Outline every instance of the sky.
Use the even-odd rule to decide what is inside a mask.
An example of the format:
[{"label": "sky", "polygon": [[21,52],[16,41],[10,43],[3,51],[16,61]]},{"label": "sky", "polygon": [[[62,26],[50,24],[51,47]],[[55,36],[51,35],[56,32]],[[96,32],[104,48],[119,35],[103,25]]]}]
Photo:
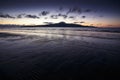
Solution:
[{"label": "sky", "polygon": [[0,24],[6,24],[23,25],[41,25],[45,24],[62,22],[78,24],[83,25],[93,26],[102,27],[120,27],[120,14],[119,5],[120,1],[118,0],[0,0]]}]

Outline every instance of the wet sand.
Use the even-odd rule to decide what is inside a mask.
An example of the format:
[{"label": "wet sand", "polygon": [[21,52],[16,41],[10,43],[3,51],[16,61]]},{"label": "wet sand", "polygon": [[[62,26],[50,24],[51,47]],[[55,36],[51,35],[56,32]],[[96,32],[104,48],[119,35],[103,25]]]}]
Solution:
[{"label": "wet sand", "polygon": [[0,80],[51,80],[88,80],[92,79],[99,80],[105,80],[109,78],[117,78],[120,73],[120,39],[118,38],[116,39],[92,37],[84,36],[73,36],[53,36],[49,37],[44,35],[45,36],[25,35],[18,35],[6,33],[0,33]]}]

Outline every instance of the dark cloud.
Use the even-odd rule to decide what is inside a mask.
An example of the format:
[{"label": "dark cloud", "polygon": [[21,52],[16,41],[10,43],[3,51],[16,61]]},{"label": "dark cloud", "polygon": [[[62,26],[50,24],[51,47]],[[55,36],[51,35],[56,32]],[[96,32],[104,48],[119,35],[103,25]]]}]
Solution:
[{"label": "dark cloud", "polygon": [[17,15],[17,18],[23,18],[25,15],[25,13]]},{"label": "dark cloud", "polygon": [[51,15],[51,18],[54,19],[58,19],[58,15]]},{"label": "dark cloud", "polygon": [[60,14],[59,12],[58,16],[62,16],[61,12]]},{"label": "dark cloud", "polygon": [[0,14],[0,18],[11,18],[13,19],[16,18],[8,14]]},{"label": "dark cloud", "polygon": [[80,22],[73,22],[76,23],[81,23],[81,24],[86,22],[82,21]]},{"label": "dark cloud", "polygon": [[74,19],[76,17],[72,16],[69,16],[69,18]]},{"label": "dark cloud", "polygon": [[75,24],[80,22],[74,22]]},{"label": "dark cloud", "polygon": [[67,14],[72,13],[80,13],[78,14],[82,13],[81,8],[77,7],[73,7],[75,8],[70,8],[67,13]]},{"label": "dark cloud", "polygon": [[44,23],[50,25],[48,24],[53,24],[53,22],[44,22]]},{"label": "dark cloud", "polygon": [[65,20],[68,16],[65,14],[63,14],[59,13],[58,15],[59,17],[63,17]]},{"label": "dark cloud", "polygon": [[67,15],[63,15],[63,18],[66,19],[67,17]]},{"label": "dark cloud", "polygon": [[86,16],[82,16],[83,19],[87,17]]},{"label": "dark cloud", "polygon": [[82,22],[78,22],[81,23],[86,23],[84,21],[80,21]]},{"label": "dark cloud", "polygon": [[38,15],[43,16],[45,16],[49,14],[51,12],[47,11],[43,11]]},{"label": "dark cloud", "polygon": [[30,15],[25,15],[26,19],[27,18],[39,19],[39,17],[38,16],[29,14]]}]

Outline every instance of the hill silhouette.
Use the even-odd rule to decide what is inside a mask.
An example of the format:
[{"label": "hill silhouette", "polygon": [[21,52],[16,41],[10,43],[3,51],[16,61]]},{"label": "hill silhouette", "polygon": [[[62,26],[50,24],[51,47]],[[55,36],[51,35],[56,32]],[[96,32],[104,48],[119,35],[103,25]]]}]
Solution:
[{"label": "hill silhouette", "polygon": [[93,28],[95,26],[86,26],[75,24],[71,23],[59,22],[60,23],[56,23],[44,25],[31,25],[33,26],[29,25],[23,27],[84,27],[82,28],[87,27],[92,27]]}]

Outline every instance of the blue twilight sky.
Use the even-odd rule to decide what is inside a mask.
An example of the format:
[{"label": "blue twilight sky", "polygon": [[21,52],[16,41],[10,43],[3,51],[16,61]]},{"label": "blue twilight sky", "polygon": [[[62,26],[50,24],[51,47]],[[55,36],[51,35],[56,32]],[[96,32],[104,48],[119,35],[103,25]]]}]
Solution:
[{"label": "blue twilight sky", "polygon": [[85,25],[91,25],[101,27],[119,27],[120,25],[119,20],[120,22],[120,14],[119,5],[120,1],[118,0],[0,0],[0,24],[10,24],[27,25],[37,25],[49,23],[55,23],[63,21],[69,23],[73,23]]}]

